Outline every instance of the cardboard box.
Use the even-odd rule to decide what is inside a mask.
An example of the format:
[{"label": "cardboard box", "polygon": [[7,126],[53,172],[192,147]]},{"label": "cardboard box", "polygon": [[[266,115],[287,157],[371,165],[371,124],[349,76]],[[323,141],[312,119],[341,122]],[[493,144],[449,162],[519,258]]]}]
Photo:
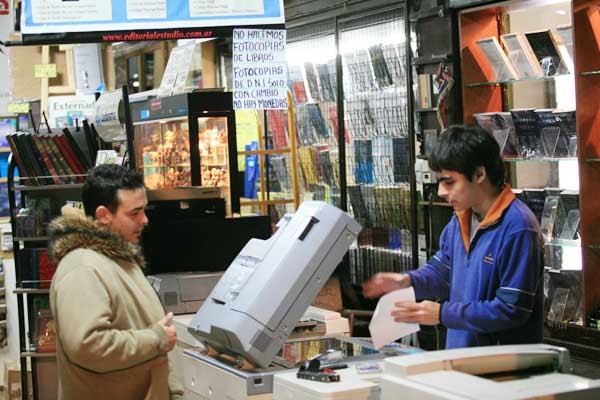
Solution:
[{"label": "cardboard box", "polygon": [[[9,360],[5,362],[5,378],[4,399],[7,400],[21,400],[21,377],[20,366],[18,362]],[[28,370],[28,398],[32,400],[32,379],[31,372],[32,371]]]}]

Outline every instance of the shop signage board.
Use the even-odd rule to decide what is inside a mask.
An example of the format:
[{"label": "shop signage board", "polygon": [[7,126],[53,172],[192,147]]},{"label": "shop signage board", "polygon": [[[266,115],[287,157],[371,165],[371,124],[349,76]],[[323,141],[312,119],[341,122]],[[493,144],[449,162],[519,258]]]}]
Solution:
[{"label": "shop signage board", "polygon": [[286,31],[275,29],[233,29],[233,103],[234,109],[287,109],[287,70],[286,47]]},{"label": "shop signage board", "polygon": [[[206,36],[204,31],[194,32],[185,28],[227,27],[271,25],[285,24],[283,0],[110,0],[106,1],[90,0],[23,0],[23,11],[21,19],[21,31],[25,35],[84,32],[123,32],[120,38],[105,37],[105,41],[128,40],[177,39],[201,38]],[[195,32],[203,35],[194,36]]]}]

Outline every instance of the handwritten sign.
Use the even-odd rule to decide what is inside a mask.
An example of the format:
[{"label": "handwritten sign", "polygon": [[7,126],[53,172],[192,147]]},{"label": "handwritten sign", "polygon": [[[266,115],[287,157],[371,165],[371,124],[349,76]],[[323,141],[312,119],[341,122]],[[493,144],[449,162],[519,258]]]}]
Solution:
[{"label": "handwritten sign", "polygon": [[34,74],[35,78],[55,78],[57,75],[57,68],[56,64],[35,64],[34,67]]},{"label": "handwritten sign", "polygon": [[286,30],[252,29],[235,29],[233,33],[233,101],[234,109],[287,109],[287,85]]}]

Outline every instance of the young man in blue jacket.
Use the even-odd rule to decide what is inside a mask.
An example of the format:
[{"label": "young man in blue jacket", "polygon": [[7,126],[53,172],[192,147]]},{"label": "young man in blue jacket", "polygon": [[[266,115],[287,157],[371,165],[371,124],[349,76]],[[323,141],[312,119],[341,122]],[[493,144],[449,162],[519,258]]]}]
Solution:
[{"label": "young man in blue jacket", "polygon": [[406,274],[390,273],[379,273],[363,284],[363,294],[367,297],[377,297],[397,289],[413,286],[417,299],[436,299],[440,301],[398,302],[392,314],[395,321],[433,325],[442,324],[448,328],[446,348],[541,342],[543,325],[543,277],[542,241],[538,222],[530,209],[513,194],[509,185],[504,183],[504,167],[498,144],[492,136],[479,127],[452,126],[442,135],[428,163],[439,181],[438,195],[448,201],[454,209],[455,214],[442,233],[438,252],[423,266]]}]

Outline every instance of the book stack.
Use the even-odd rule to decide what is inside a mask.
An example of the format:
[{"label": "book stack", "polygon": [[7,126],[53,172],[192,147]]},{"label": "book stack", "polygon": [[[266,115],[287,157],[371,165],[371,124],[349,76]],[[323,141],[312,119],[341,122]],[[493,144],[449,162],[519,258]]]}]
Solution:
[{"label": "book stack", "polygon": [[33,338],[32,345],[36,348],[30,349],[39,352],[52,352],[56,351],[56,331],[49,304],[49,298],[36,296],[33,301],[33,316],[34,314]]},{"label": "book stack", "polygon": [[71,135],[67,133],[63,134],[47,134],[43,135],[21,132],[6,136],[20,173],[21,179],[25,184],[36,185],[44,185],[83,182],[86,174],[91,165]]},{"label": "book stack", "polygon": [[[406,252],[397,247],[392,247],[388,248],[384,247],[369,245],[363,245],[349,248],[349,254],[350,276],[352,284],[359,285],[371,278],[375,273],[382,272],[405,272],[412,269],[412,257],[410,252]],[[395,236],[409,239],[409,233],[397,232]],[[391,239],[392,235],[389,236],[390,241],[400,241]],[[406,245],[410,246],[410,240],[408,240]]]},{"label": "book stack", "polygon": [[356,94],[377,89],[377,85],[372,69],[370,56],[368,50],[363,49],[355,52],[350,52],[342,55],[343,63],[345,70],[344,76],[349,79],[344,79],[345,88],[345,93]]},{"label": "book stack", "polygon": [[299,137],[299,141],[302,146],[309,146],[329,137],[329,130],[325,119],[318,103],[307,103],[298,106],[296,112],[297,131]]},{"label": "book stack", "polygon": [[46,248],[24,248],[21,254],[22,258],[22,264],[21,277],[22,281],[32,281],[36,283],[26,286],[32,288],[48,288],[57,268],[55,264],[50,261]]},{"label": "book stack", "polygon": [[305,77],[305,82],[306,82],[305,86],[308,90],[307,92],[309,99],[316,102],[317,101],[322,100],[318,82],[317,72],[314,64],[310,62],[307,62],[303,65]]},{"label": "book stack", "polygon": [[370,56],[371,64],[377,85],[381,89],[388,86],[391,86],[393,82],[391,75],[386,62],[384,53],[381,43],[373,46],[369,47],[368,52]]},{"label": "book stack", "polygon": [[335,59],[325,64],[316,64],[316,70],[319,84],[320,92],[319,96],[320,100],[325,101],[334,102],[336,99],[337,82],[336,81],[336,72]]},{"label": "book stack", "polygon": [[287,131],[287,115],[281,110],[266,110],[267,117],[270,136],[272,137],[273,148],[284,148],[288,146]]},{"label": "book stack", "polygon": [[307,92],[305,85],[301,66],[289,64],[288,69],[288,76],[291,87],[294,103],[298,105],[299,104],[305,103],[308,101]]},{"label": "book stack", "polygon": [[326,146],[320,146],[316,152],[316,156],[318,164],[319,181],[331,187],[339,188],[339,174],[334,171],[334,165],[335,165],[337,169],[337,164],[333,164],[330,149]]},{"label": "book stack", "polygon": [[318,183],[317,172],[315,167],[314,154],[314,149],[310,146],[298,148],[298,156],[299,160],[305,187],[307,191],[311,191],[311,187]]},{"label": "book stack", "polygon": [[347,189],[353,216],[363,227],[369,227],[373,226],[362,194],[361,189],[359,185],[349,185]]},{"label": "book stack", "polygon": [[372,140],[354,140],[354,178],[356,183],[371,184],[373,183],[373,161]]},{"label": "book stack", "polygon": [[410,169],[409,152],[408,148],[409,144],[408,138],[404,137],[401,137],[392,139],[393,161],[394,183],[405,182],[409,182],[410,178]]},{"label": "book stack", "polygon": [[375,184],[380,185],[388,185],[395,182],[394,167],[394,149],[392,143],[393,139],[389,137],[375,137],[373,140],[373,152],[372,156],[374,173],[373,175]]},{"label": "book stack", "polygon": [[[278,184],[280,191],[289,192],[291,191],[291,184],[287,167],[287,161],[285,157],[280,155],[273,156],[269,157],[269,161],[274,175],[274,179],[278,182]],[[273,188],[270,189],[273,190]]]}]

